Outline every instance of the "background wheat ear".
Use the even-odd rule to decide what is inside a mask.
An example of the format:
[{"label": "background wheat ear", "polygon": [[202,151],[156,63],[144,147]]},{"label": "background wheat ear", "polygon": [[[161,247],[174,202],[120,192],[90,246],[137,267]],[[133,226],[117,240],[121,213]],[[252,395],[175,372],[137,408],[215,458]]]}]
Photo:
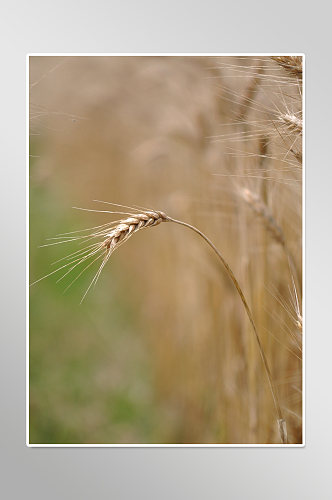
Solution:
[{"label": "background wheat ear", "polygon": [[291,113],[280,113],[279,118],[280,122],[285,125],[288,131],[298,133],[296,134],[302,135],[302,131],[303,127],[302,119],[303,118]]},{"label": "background wheat ear", "polygon": [[256,215],[260,217],[266,228],[270,233],[275,240],[283,246],[285,246],[285,238],[283,232],[281,228],[278,224],[266,205],[260,197],[248,189],[246,187],[240,191],[241,195],[248,205],[253,211]]},{"label": "background wheat ear", "polygon": [[302,79],[302,56],[271,56],[271,59],[278,63],[287,72],[292,76],[299,77],[297,78]]},{"label": "background wheat ear", "polygon": [[292,277],[296,284],[296,290],[298,291],[301,289],[300,284],[300,280],[294,258],[286,242],[286,238],[282,229],[265,203],[259,196],[248,189],[246,187],[240,191],[241,195],[247,204],[254,213],[261,221],[265,228],[270,234],[275,241],[281,245],[288,260]]}]

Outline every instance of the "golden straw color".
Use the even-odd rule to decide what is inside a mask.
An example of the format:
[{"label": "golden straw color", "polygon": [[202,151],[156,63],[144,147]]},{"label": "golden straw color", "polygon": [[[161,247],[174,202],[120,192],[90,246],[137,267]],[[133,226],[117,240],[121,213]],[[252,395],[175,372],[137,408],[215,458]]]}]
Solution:
[{"label": "golden straw color", "polygon": [[[303,443],[302,414],[302,145],[305,126],[303,118],[302,57],[295,55],[255,56],[66,58],[62,61],[46,57],[30,58],[30,273],[32,281],[40,276],[57,276],[30,290],[30,431],[31,443],[199,443],[250,444]],[[64,199],[87,208],[83,218],[66,209]],[[157,233],[148,230],[129,243],[131,236],[163,222],[173,222]],[[123,202],[129,206],[99,201],[105,205],[89,206],[92,197]],[[37,246],[47,238],[48,253],[40,252]],[[102,274],[112,256],[112,265]],[[112,254],[128,241],[117,255]],[[79,304],[90,293],[82,308]]]}]

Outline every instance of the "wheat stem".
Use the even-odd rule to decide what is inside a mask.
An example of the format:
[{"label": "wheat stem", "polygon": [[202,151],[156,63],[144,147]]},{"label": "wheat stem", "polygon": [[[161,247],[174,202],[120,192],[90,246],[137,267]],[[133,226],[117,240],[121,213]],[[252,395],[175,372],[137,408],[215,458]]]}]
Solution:
[{"label": "wheat stem", "polygon": [[283,417],[275,385],[273,381],[271,371],[259,336],[256,327],[252,314],[246,299],[242,290],[230,267],[220,252],[207,236],[194,226],[187,223],[167,216],[166,220],[189,228],[203,238],[216,254],[222,263],[236,288],[239,294],[246,311],[247,315],[252,326],[259,350],[263,363],[269,384],[277,416],[278,427],[282,443],[287,444],[287,434],[286,423]]}]

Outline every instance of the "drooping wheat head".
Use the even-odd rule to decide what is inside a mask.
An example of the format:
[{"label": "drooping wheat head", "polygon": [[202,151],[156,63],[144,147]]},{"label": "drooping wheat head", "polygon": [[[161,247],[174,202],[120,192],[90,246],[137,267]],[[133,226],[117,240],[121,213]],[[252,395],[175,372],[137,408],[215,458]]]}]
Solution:
[{"label": "drooping wheat head", "polygon": [[[54,262],[54,264],[63,261],[67,262],[48,274],[33,282],[32,285],[51,275],[56,273],[61,270],[65,269],[65,273],[58,279],[58,282],[62,280],[74,270],[83,264],[87,264],[83,269],[66,288],[66,290],[91,266],[98,260],[103,259],[97,271],[84,294],[81,301],[82,302],[90,289],[92,285],[96,283],[105,265],[114,251],[126,241],[135,233],[145,228],[155,226],[168,219],[164,213],[160,211],[150,210],[140,211],[134,208],[131,211],[137,210],[137,213],[131,213],[115,211],[86,209],[77,207],[72,207],[79,210],[108,213],[113,214],[128,215],[125,218],[81,231],[75,231],[68,233],[63,233],[54,238],[49,239],[56,240],[41,247],[68,243],[80,240],[84,243],[95,239],[102,240],[95,243],[93,243]],[[83,234],[85,231],[89,234]]]}]

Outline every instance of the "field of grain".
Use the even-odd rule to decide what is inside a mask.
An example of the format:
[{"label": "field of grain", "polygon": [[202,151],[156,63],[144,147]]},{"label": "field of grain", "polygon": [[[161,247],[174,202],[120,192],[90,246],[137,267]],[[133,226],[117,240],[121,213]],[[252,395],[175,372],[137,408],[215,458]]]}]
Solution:
[{"label": "field of grain", "polygon": [[[250,308],[286,424],[289,443],[302,443],[302,64],[301,57],[151,57],[31,57],[30,62],[30,283],[50,273],[67,261],[51,264],[82,248],[78,241],[47,240],[60,234],[90,228],[129,216],[105,213],[109,211],[140,213],[142,207],[164,212],[170,217],[194,225],[211,240],[232,269]],[[206,242],[188,228],[172,223],[162,223],[134,235],[110,257],[97,282],[81,301],[101,263],[94,263],[82,273],[86,261],[65,276],[67,267],[30,286],[30,361],[29,422],[31,443],[158,443],[195,444],[280,443],[276,410],[261,353],[244,305],[228,273]],[[124,205],[133,210],[100,203],[93,199]],[[96,211],[75,210],[73,206]]]}]

